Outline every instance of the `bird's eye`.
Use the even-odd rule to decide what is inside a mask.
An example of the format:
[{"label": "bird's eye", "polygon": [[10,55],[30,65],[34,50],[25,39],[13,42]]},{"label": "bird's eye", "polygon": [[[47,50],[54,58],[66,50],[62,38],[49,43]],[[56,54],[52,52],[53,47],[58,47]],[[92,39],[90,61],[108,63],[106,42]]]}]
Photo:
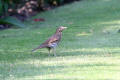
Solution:
[{"label": "bird's eye", "polygon": [[61,29],[58,30],[61,31]]}]

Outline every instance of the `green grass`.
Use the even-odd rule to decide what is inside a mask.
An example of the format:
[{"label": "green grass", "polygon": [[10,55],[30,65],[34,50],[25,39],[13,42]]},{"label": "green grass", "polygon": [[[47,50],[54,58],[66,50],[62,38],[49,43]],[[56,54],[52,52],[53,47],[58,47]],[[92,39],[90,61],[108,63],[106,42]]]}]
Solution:
[{"label": "green grass", "polygon": [[[120,76],[119,78],[120,72],[120,37],[119,39],[120,34],[118,31],[120,28],[120,0],[84,0],[80,2],[75,2],[69,5],[67,5],[48,11],[41,13],[25,22],[27,28],[23,29],[9,29],[0,31],[0,80],[120,80]],[[57,57],[54,57],[52,53],[50,58],[48,55],[48,51],[45,49],[41,49],[35,52],[34,53],[30,52],[33,48],[35,48],[55,32],[55,29],[61,25],[66,26],[69,28],[64,31],[63,32],[63,37],[61,42],[57,49]],[[33,19],[36,18],[44,18],[46,22],[34,22]]]}]

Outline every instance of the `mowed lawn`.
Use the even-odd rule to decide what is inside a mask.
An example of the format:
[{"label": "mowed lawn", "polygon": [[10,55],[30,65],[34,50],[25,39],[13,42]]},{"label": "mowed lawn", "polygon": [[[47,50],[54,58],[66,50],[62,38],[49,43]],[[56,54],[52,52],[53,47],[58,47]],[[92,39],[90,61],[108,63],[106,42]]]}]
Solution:
[{"label": "mowed lawn", "polygon": [[[50,11],[43,12],[39,14],[25,22],[26,26],[26,28],[13,29],[8,29],[0,31],[0,80],[120,80],[120,30],[120,0],[83,0],[79,2],[75,2],[71,4],[62,6]],[[52,53],[50,57],[49,58],[47,49],[40,49],[35,52],[31,52],[31,50],[35,48],[55,32],[56,28],[61,25],[69,27],[67,29],[63,31],[62,41],[61,42],[57,49],[57,57],[54,57]],[[36,18],[43,18],[46,20],[43,22],[34,22],[35,17]]]}]

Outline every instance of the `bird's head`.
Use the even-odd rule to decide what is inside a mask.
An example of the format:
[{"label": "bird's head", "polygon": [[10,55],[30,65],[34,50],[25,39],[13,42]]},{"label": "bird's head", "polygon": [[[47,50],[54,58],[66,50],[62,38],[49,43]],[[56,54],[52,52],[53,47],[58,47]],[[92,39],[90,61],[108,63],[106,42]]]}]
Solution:
[{"label": "bird's head", "polygon": [[68,27],[61,26],[57,28],[56,32],[61,32]]}]

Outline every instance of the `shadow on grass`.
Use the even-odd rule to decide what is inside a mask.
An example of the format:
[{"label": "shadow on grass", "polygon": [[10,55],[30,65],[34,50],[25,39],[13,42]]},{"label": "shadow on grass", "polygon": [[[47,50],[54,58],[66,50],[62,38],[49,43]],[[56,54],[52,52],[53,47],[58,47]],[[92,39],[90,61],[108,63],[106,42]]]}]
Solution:
[{"label": "shadow on grass", "polygon": [[[61,51],[63,50],[59,51],[58,49],[57,53],[58,51],[57,56],[58,57],[64,57],[69,56],[67,57],[72,56],[97,56],[102,57],[100,56],[105,57],[109,57],[116,54],[119,54],[120,50],[119,52],[119,48],[112,48],[114,49],[110,48],[85,48],[81,49],[69,49],[65,50]],[[2,52],[0,54],[0,61],[15,62],[16,60],[19,61],[19,60],[22,61],[28,60],[32,60],[36,59],[41,60],[48,58],[55,58],[55,56],[54,56],[52,52],[49,57],[48,53],[49,55],[48,51],[44,52],[40,51],[42,52],[27,52],[29,51],[21,52],[16,52],[12,51],[14,52],[10,51],[12,52],[6,51]]]},{"label": "shadow on grass", "polygon": [[[34,60],[35,59],[42,60],[46,58],[51,58],[54,57],[52,58],[56,57],[52,54],[51,53],[49,57],[48,53],[42,52],[32,52],[34,53],[30,52],[8,52],[6,53],[0,53],[0,61],[14,62],[14,61],[18,60],[22,61],[29,60]],[[76,51],[72,52],[61,52],[57,53],[57,57],[61,57],[62,55],[62,57],[69,56],[73,56],[86,55],[97,55],[97,53],[95,52],[85,52]]]},{"label": "shadow on grass", "polygon": [[[41,63],[37,64],[31,63],[33,64],[29,64],[25,63],[27,64],[14,64],[10,65],[8,64],[6,65],[6,69],[2,70],[1,71],[2,74],[1,74],[5,80],[6,79],[9,78],[10,80],[11,76],[21,80],[27,79],[28,80],[37,80],[35,79],[39,80],[38,79],[44,80],[60,80],[59,78],[57,79],[56,78],[55,76],[58,75],[60,75],[62,80],[69,80],[73,80],[72,76],[71,79],[69,79],[68,74],[69,76],[69,73],[71,70],[75,72],[71,73],[73,74],[79,71],[80,74],[86,71],[90,74],[88,75],[91,75],[91,68],[93,69],[93,73],[95,71],[105,71],[103,72],[108,71],[119,71],[119,70],[107,68],[110,66],[114,67],[116,66],[120,66],[120,65],[108,64],[104,64],[100,63],[96,64],[88,64],[90,63],[84,64],[74,64],[73,66],[73,63],[71,68],[69,68],[67,64],[61,65],[62,64],[54,65],[41,65]],[[81,80],[88,80],[86,79],[78,79]],[[100,68],[98,67],[103,67],[104,65],[104,68]],[[101,80],[107,80],[105,79],[100,79]],[[65,77],[66,77],[66,79],[62,78]],[[95,80],[99,80],[99,79],[95,79]],[[74,79],[77,80],[77,79],[78,78]],[[70,66],[72,65],[69,65],[69,67]],[[98,68],[93,68],[96,67]],[[51,75],[53,76],[50,76]]]},{"label": "shadow on grass", "polygon": [[72,49],[68,49],[61,51],[60,51],[59,55],[64,56],[93,56],[106,57],[110,57],[114,55],[118,55],[117,54],[119,55],[120,51],[120,48],[118,47],[113,47],[115,48],[109,47],[111,48],[107,47],[102,47],[104,48],[84,48]]},{"label": "shadow on grass", "polygon": [[48,53],[43,52],[45,53],[41,52],[1,52],[0,55],[0,61],[5,61],[12,62],[13,60],[13,62],[17,60],[22,60],[35,59],[40,59],[40,60],[50,56],[48,56]]},{"label": "shadow on grass", "polygon": [[[116,67],[120,66],[120,65],[116,64],[112,64],[98,63],[97,64],[95,63],[77,64],[71,63],[73,64],[72,66],[68,63],[67,65],[67,60],[66,60],[65,64],[59,63],[58,61],[57,65],[55,62],[49,64],[49,60],[48,59],[47,63],[42,63],[43,60],[47,58],[56,58],[51,53],[51,57],[49,57],[47,52],[33,52],[35,53],[29,52],[6,52],[8,51],[0,53],[0,62],[0,77],[1,79],[1,75],[3,79],[10,78],[12,76],[19,79],[20,78],[30,77],[33,80],[37,76],[40,78],[44,78],[41,80],[60,80],[60,79],[49,79],[49,77],[46,78],[48,79],[44,79],[46,77],[44,76],[55,75],[63,75],[69,73],[70,70],[66,68],[68,68],[69,65],[72,69],[71,70],[74,71],[72,70],[76,71],[76,70],[80,72],[80,73],[86,71],[90,72],[90,68],[95,67]],[[80,57],[87,56],[100,56],[104,57],[106,56],[108,57],[112,55],[110,54],[120,54],[116,52],[120,51],[119,50],[119,47],[118,49],[112,50],[109,51],[109,50],[104,51],[103,49],[87,49],[83,50],[79,49],[74,50],[76,49],[71,50],[71,49],[61,51],[57,51],[59,52],[57,55],[58,58],[62,56],[62,57],[71,56],[82,56]],[[119,71],[119,70],[112,68],[114,69],[104,68],[98,68],[94,70],[97,71],[102,71],[100,70],[108,71]],[[87,67],[87,69],[82,69],[85,67]],[[66,79],[61,79],[63,80],[68,80]],[[83,80],[85,79],[80,79]],[[106,79],[101,79],[104,80]],[[34,78],[32,78],[33,76]],[[73,80],[72,78],[71,80]],[[80,80],[79,78],[78,80]],[[97,80],[99,80],[98,78]],[[114,53],[115,52],[117,53]],[[39,62],[36,62],[37,61]]]}]

